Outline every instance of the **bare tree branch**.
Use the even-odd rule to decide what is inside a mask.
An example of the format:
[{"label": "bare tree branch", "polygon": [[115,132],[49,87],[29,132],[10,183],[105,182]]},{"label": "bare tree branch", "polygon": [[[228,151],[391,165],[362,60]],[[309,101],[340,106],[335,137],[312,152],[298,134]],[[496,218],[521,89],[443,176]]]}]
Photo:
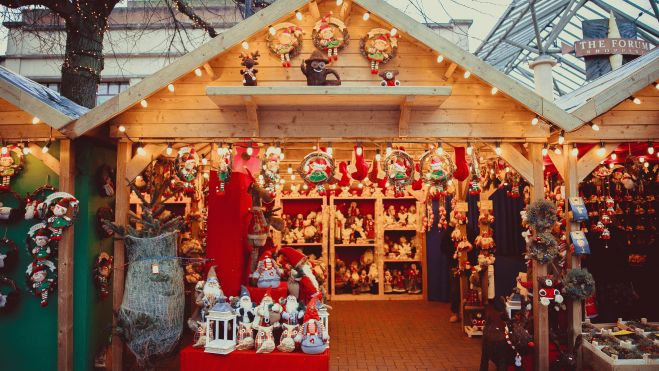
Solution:
[{"label": "bare tree branch", "polygon": [[67,19],[73,16],[76,12],[76,10],[72,3],[68,1],[46,0],[0,0],[0,4],[14,9],[26,6],[42,6],[47,8],[51,10],[57,14],[61,17]]},{"label": "bare tree branch", "polygon": [[200,17],[194,11],[185,0],[172,0],[178,11],[182,13],[192,20],[195,26],[199,28],[203,29],[208,33],[210,37],[216,37],[218,34],[216,30],[208,23]]}]

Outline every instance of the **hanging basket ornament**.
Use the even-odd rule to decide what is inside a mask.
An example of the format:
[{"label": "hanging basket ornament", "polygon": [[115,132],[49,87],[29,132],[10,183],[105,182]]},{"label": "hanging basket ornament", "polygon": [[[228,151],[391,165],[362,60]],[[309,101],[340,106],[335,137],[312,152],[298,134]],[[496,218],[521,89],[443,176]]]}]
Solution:
[{"label": "hanging basket ornament", "polygon": [[430,193],[435,196],[439,197],[443,197],[448,194],[447,187],[448,182],[452,179],[453,175],[452,175],[456,168],[455,164],[448,153],[444,152],[439,152],[435,150],[429,150],[422,155],[419,161],[419,169],[422,181],[430,186]]},{"label": "hanging basket ornament", "polygon": [[233,160],[233,149],[231,146],[227,148],[223,147],[219,147],[217,150],[219,158],[218,163],[217,175],[219,180],[219,185],[215,192],[219,195],[225,195],[225,186],[230,180],[232,172]]},{"label": "hanging basket ornament", "polygon": [[315,151],[305,156],[298,169],[298,172],[304,181],[315,186],[319,194],[324,194],[326,189],[325,185],[333,179],[333,175],[335,171],[335,163],[333,158],[325,152],[321,151]]},{"label": "hanging basket ornament", "polygon": [[283,67],[291,67],[290,60],[300,54],[302,47],[304,33],[302,28],[292,23],[286,22],[271,26],[267,34],[266,39],[267,46],[271,53],[279,57]]},{"label": "hanging basket ornament", "polygon": [[31,293],[40,298],[40,303],[43,308],[48,305],[49,294],[55,290],[57,284],[56,267],[52,261],[48,260],[40,260],[38,261],[34,261],[28,265],[26,272],[26,286]]},{"label": "hanging basket ornament", "polygon": [[25,157],[20,147],[14,145],[8,146],[3,146],[0,155],[0,191],[6,191],[10,189],[10,183],[12,178],[18,175],[23,168]]},{"label": "hanging basket ornament", "polygon": [[312,40],[315,47],[319,50],[327,53],[329,62],[336,61],[338,58],[338,52],[347,46],[349,42],[349,36],[347,27],[343,21],[332,16],[334,12],[329,12],[326,16],[317,21],[313,29],[312,36]]},{"label": "hanging basket ornament", "polygon": [[175,162],[175,167],[177,178],[178,176],[177,188],[182,189],[183,193],[187,195],[193,195],[195,192],[195,184],[199,170],[199,157],[195,149],[190,147],[182,147],[178,152]]},{"label": "hanging basket ornament", "polygon": [[379,66],[387,63],[396,56],[398,44],[398,35],[391,35],[390,31],[382,28],[373,28],[360,41],[360,48],[361,54],[369,60],[371,69],[371,74],[376,75],[379,73]]},{"label": "hanging basket ornament", "polygon": [[414,162],[411,156],[406,152],[402,150],[392,150],[390,154],[384,159],[383,168],[389,183],[394,185],[395,197],[403,197],[405,194],[405,187],[411,184],[414,178]]}]

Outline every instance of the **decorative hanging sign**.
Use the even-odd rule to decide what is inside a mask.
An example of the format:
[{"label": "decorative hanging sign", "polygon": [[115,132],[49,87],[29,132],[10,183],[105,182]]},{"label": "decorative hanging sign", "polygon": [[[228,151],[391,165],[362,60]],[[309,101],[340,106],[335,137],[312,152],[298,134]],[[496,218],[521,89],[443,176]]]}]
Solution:
[{"label": "decorative hanging sign", "polygon": [[585,205],[583,198],[577,196],[569,198],[569,203],[572,211],[572,215],[573,221],[577,222],[586,221],[588,220],[588,211]]},{"label": "decorative hanging sign", "polygon": [[447,183],[452,177],[456,167],[450,155],[446,152],[442,151],[441,153],[436,150],[429,150],[422,155],[419,161],[420,166],[419,169],[422,181],[431,187],[430,193],[441,197],[447,195]]},{"label": "decorative hanging sign", "polygon": [[315,151],[305,156],[298,169],[298,172],[304,181],[313,185],[316,186],[318,193],[324,194],[325,190],[325,185],[332,180],[335,169],[334,159],[328,154],[322,151]]},{"label": "decorative hanging sign", "polygon": [[395,57],[398,45],[398,35],[391,35],[390,31],[382,28],[373,28],[360,41],[360,49],[362,54],[369,60],[371,69],[371,74],[378,75],[380,64],[385,64]]},{"label": "decorative hanging sign", "polygon": [[349,41],[349,36],[347,27],[343,21],[337,18],[331,16],[334,14],[330,11],[326,16],[320,19],[315,25],[312,34],[312,40],[316,48],[327,53],[329,62],[336,61],[338,58],[338,52],[348,45]]},{"label": "decorative hanging sign", "polygon": [[229,181],[232,173],[233,159],[233,147],[224,148],[226,147],[218,147],[217,152],[219,157],[217,174],[219,181],[219,188],[215,191],[222,196],[225,192],[225,186]]},{"label": "decorative hanging sign", "polygon": [[577,255],[586,255],[590,254],[589,244],[584,232],[580,230],[570,232],[570,237],[574,246],[574,253]]},{"label": "decorative hanging sign", "polygon": [[19,147],[13,145],[11,146],[2,146],[2,151],[0,154],[0,191],[5,191],[10,189],[10,182],[12,178],[18,175],[23,168],[24,164],[24,155]]},{"label": "decorative hanging sign", "polygon": [[291,67],[290,60],[300,54],[302,47],[304,33],[301,27],[289,22],[284,22],[272,26],[267,34],[266,39],[267,45],[270,52],[279,57],[283,67]]},{"label": "decorative hanging sign", "polygon": [[199,162],[199,157],[194,148],[188,147],[182,147],[178,152],[175,162],[175,167],[179,185],[184,193],[188,195],[194,194],[195,190],[195,182],[198,176]]},{"label": "decorative hanging sign", "polygon": [[55,290],[57,284],[56,267],[52,261],[48,260],[41,260],[39,261],[35,261],[29,264],[26,271],[26,285],[29,291],[33,293],[35,296],[40,297],[40,303],[43,308],[48,305],[48,295]]},{"label": "decorative hanging sign", "polygon": [[389,183],[394,186],[395,193],[395,197],[400,197],[404,196],[405,187],[413,182],[414,174],[414,162],[411,156],[403,150],[394,150],[384,159],[383,168]]}]

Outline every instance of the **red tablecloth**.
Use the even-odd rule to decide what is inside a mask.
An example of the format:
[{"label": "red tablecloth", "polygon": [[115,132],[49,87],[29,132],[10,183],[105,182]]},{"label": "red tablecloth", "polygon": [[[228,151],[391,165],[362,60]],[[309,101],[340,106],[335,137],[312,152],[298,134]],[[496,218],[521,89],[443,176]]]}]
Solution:
[{"label": "red tablecloth", "polygon": [[[278,302],[279,299],[288,295],[287,282],[281,282],[279,288],[271,288],[271,296],[274,302]],[[268,289],[264,289],[250,286],[248,288],[252,302],[258,305],[261,301],[263,297]]]},{"label": "red tablecloth", "polygon": [[280,352],[275,350],[273,353],[261,354],[256,354],[254,350],[235,351],[227,355],[219,355],[204,352],[203,348],[197,350],[189,346],[180,351],[180,371],[226,370],[228,371],[239,370],[263,370],[274,371],[278,370],[287,371],[294,370],[317,371],[324,371],[329,369],[329,350],[317,355],[308,355],[300,352],[286,353]]}]

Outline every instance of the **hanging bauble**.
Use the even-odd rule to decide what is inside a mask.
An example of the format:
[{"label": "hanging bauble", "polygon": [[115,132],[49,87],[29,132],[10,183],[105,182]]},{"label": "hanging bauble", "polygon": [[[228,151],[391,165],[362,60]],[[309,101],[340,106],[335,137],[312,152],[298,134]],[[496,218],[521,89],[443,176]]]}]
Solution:
[{"label": "hanging bauble", "polygon": [[422,181],[431,187],[430,192],[434,195],[441,197],[447,195],[447,182],[452,179],[456,167],[450,155],[446,151],[439,152],[435,150],[429,150],[422,155],[419,161],[420,174]]},{"label": "hanging bauble", "polygon": [[406,152],[402,150],[392,150],[390,154],[384,159],[383,168],[389,183],[394,186],[395,194],[396,197],[403,197],[405,193],[405,187],[413,182],[414,174],[414,162],[411,156]]},{"label": "hanging bauble", "polygon": [[361,54],[369,60],[371,69],[371,74],[378,75],[380,64],[385,64],[395,57],[398,45],[398,34],[394,35],[391,35],[390,31],[382,28],[373,28],[360,41],[360,48]]},{"label": "hanging bauble", "polygon": [[55,290],[57,284],[56,267],[52,261],[48,260],[40,260],[38,261],[34,261],[28,265],[26,272],[26,285],[29,291],[39,298],[42,308],[48,305],[48,295]]},{"label": "hanging bauble", "polygon": [[330,63],[338,59],[338,52],[344,48],[349,43],[349,36],[347,28],[344,22],[338,18],[332,17],[333,13],[329,12],[326,16],[317,21],[313,29],[312,36],[312,40],[315,47],[321,51],[326,52]]},{"label": "hanging bauble", "polygon": [[218,163],[217,175],[219,180],[219,185],[216,191],[217,194],[222,195],[225,193],[225,186],[230,180],[232,172],[233,160],[233,147],[224,148],[226,147],[219,147],[217,151],[219,156]]},{"label": "hanging bauble", "polygon": [[12,267],[18,256],[16,244],[11,240],[6,237],[0,238],[0,270],[8,270]]},{"label": "hanging bauble", "polygon": [[18,175],[23,168],[25,156],[20,148],[14,145],[8,146],[2,145],[2,152],[0,155],[0,190],[9,190],[10,186],[10,182],[12,178]]},{"label": "hanging bauble", "polygon": [[304,181],[315,186],[319,194],[324,194],[325,190],[325,185],[333,179],[335,168],[334,160],[328,153],[321,151],[315,151],[305,156],[298,169],[298,172]]},{"label": "hanging bauble", "polygon": [[175,163],[176,174],[178,178],[179,188],[182,188],[183,193],[189,195],[194,194],[195,190],[195,182],[198,176],[199,164],[199,157],[195,149],[190,147],[182,147],[178,152]]},{"label": "hanging bauble", "polygon": [[291,67],[290,59],[299,55],[302,48],[303,38],[304,33],[302,28],[292,23],[284,22],[272,26],[266,36],[267,45],[270,52],[280,58],[283,67]]}]

